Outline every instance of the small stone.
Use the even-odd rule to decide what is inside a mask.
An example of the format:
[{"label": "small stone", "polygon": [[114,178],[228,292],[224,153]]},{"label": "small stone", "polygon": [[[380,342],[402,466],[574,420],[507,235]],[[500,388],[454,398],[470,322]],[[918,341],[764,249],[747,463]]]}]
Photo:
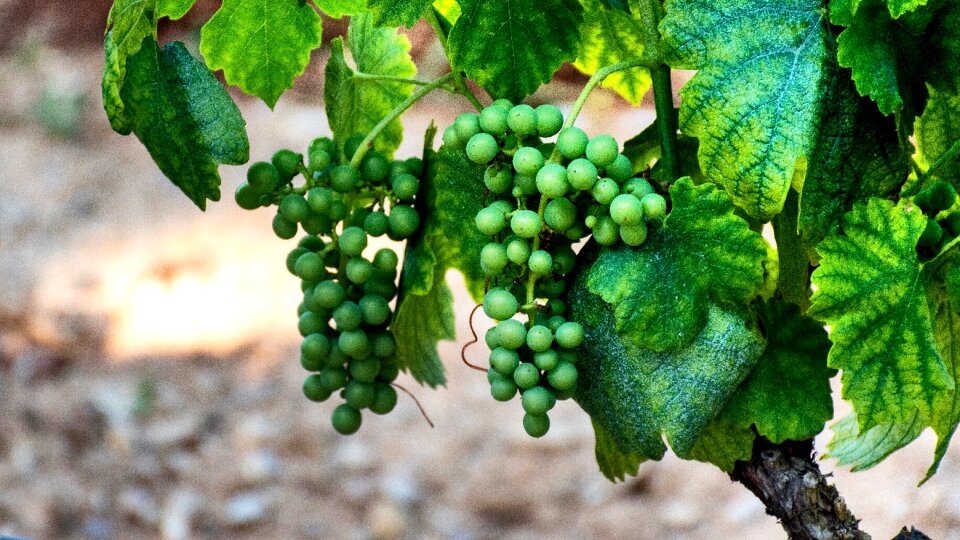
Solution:
[{"label": "small stone", "polygon": [[225,521],[228,526],[240,528],[261,524],[267,521],[272,512],[274,504],[273,498],[267,494],[263,493],[250,492],[240,494],[233,497],[227,502],[225,513]]}]

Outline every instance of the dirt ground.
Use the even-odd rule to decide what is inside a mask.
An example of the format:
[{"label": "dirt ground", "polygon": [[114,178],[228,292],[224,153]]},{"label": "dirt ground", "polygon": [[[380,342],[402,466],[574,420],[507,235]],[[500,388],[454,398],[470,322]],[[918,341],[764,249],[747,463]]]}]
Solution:
[{"label": "dirt ground", "polygon": [[[639,477],[614,486],[596,470],[590,421],[571,401],[558,405],[549,435],[536,441],[524,436],[518,403],[502,404],[488,398],[485,378],[460,364],[458,343],[442,346],[450,383],[434,392],[402,377],[437,427],[430,429],[411,400],[403,397],[392,415],[367,419],[358,435],[341,438],[329,426],[330,405],[313,404],[302,397],[294,314],[300,290],[282,263],[290,245],[272,236],[269,212],[241,212],[229,199],[244,170],[224,167],[224,201],[201,214],[157,170],[138,141],[111,133],[103,117],[98,92],[100,57],[96,49],[60,53],[37,45],[0,52],[0,244],[0,535],[41,539],[340,538],[604,538],[771,539],[786,535],[751,494],[711,466],[670,458],[642,465]],[[854,474],[823,461],[865,529],[877,538],[891,538],[902,525],[913,524],[935,539],[960,538],[960,445],[955,445],[934,480],[916,488],[931,458],[934,439],[930,434],[871,470]],[[254,159],[263,159],[283,144],[299,149],[326,129],[317,91],[307,86],[272,112],[258,102],[243,100]],[[650,121],[650,111],[622,109],[611,96],[598,92],[584,112],[587,131],[608,131],[622,140]],[[431,115],[443,126],[466,104],[446,97],[423,102],[409,116],[404,154],[413,154]],[[456,275],[448,276],[458,295],[459,344],[469,336],[466,320],[471,306]]]}]

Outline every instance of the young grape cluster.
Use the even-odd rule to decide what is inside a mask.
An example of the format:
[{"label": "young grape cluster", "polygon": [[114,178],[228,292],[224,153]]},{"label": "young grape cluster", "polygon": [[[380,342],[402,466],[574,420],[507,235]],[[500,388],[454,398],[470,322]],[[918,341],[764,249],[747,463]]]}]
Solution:
[{"label": "young grape cluster", "polygon": [[[921,208],[928,217],[926,226],[918,242],[918,246],[921,250],[921,254],[934,255],[960,234],[960,212],[956,211],[950,212],[957,202],[958,196],[956,189],[949,183],[942,181],[937,181],[917,194],[914,198],[914,202]],[[922,253],[926,249],[930,253]]]},{"label": "young grape cluster", "polygon": [[[666,216],[667,202],[645,178],[634,177],[632,162],[619,151],[618,143],[607,134],[590,138],[579,127],[565,127],[562,112],[554,105],[529,106],[500,99],[477,114],[462,114],[442,134],[445,146],[462,150],[470,161],[485,167],[486,206],[475,215],[476,228],[491,239],[480,252],[480,265],[493,284],[482,300],[485,314],[499,323],[484,336],[491,351],[488,378],[494,399],[508,402],[520,392],[526,433],[537,438],[547,433],[550,424],[548,413],[558,400],[572,398],[577,386],[576,350],[584,340],[583,326],[565,319],[567,309],[561,297],[576,261],[574,245],[590,235],[601,245],[640,246],[648,236],[648,228],[658,226]],[[526,314],[525,324],[514,317]],[[555,142],[543,142],[554,135]]]},{"label": "young grape cluster", "polygon": [[[413,205],[424,166],[419,158],[391,161],[375,150],[368,151],[356,168],[349,163],[364,138],[356,136],[346,140],[342,155],[332,140],[323,136],[310,143],[305,164],[302,155],[286,149],[276,152],[270,162],[256,162],[248,169],[247,180],[236,189],[236,203],[247,209],[277,205],[272,229],[281,239],[293,239],[301,228],[305,234],[286,259],[287,269],[300,279],[304,298],[298,309],[302,367],[313,373],[307,377],[302,390],[311,401],[325,401],[337,390],[344,401],[332,412],[332,425],[341,434],[352,434],[360,428],[363,408],[382,415],[391,411],[397,403],[397,392],[391,384],[399,374],[395,339],[389,328],[393,316],[389,302],[397,296],[398,255],[390,248],[379,249],[371,259],[364,256],[369,237],[386,236],[393,240],[404,240],[418,230],[420,218]],[[295,177],[302,176],[307,180],[295,187]]]}]

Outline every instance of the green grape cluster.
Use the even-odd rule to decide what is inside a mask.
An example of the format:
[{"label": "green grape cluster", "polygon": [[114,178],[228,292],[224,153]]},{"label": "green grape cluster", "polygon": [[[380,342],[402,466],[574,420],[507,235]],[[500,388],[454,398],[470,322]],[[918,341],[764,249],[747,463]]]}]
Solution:
[{"label": "green grape cluster", "polygon": [[[384,415],[396,407],[397,393],[391,384],[399,374],[395,338],[389,327],[393,317],[390,302],[396,297],[399,257],[392,249],[382,248],[371,259],[364,256],[369,237],[386,236],[393,240],[404,240],[416,232],[421,220],[413,205],[424,169],[420,158],[392,161],[373,149],[365,154],[358,168],[349,163],[364,138],[355,135],[344,142],[342,155],[331,139],[321,137],[310,143],[305,164],[302,155],[286,149],[276,152],[271,161],[254,163],[248,170],[247,180],[236,189],[236,203],[247,209],[277,205],[272,229],[280,239],[293,239],[301,229],[305,233],[286,259],[286,268],[301,280],[304,301],[298,306],[298,328],[302,337],[300,362],[309,373],[302,387],[307,398],[322,403],[338,391],[344,401],[332,413],[332,426],[342,434],[354,434],[361,426],[363,409]],[[305,182],[293,185],[297,176],[305,177]]]},{"label": "green grape cluster", "polygon": [[[487,203],[475,216],[476,228],[491,239],[480,252],[480,266],[495,285],[484,296],[483,311],[499,323],[484,336],[491,351],[488,378],[494,399],[507,402],[520,393],[525,414],[523,424],[529,436],[541,437],[550,429],[548,413],[557,401],[573,397],[577,384],[576,351],[585,338],[582,326],[565,318],[567,309],[561,297],[576,263],[575,245],[590,236],[601,245],[639,246],[645,241],[650,227],[659,227],[667,214],[667,202],[645,178],[635,177],[631,160],[620,152],[618,142],[607,134],[589,138],[581,128],[565,126],[562,112],[554,105],[529,106],[500,99],[477,114],[462,114],[442,133],[445,146],[462,150],[470,161],[486,167],[483,176]],[[525,324],[514,318],[519,314],[527,315]],[[543,141],[556,135],[555,142]]]},{"label": "green grape cluster", "polygon": [[935,255],[947,244],[960,235],[960,210],[953,209],[958,199],[957,190],[949,183],[938,180],[918,193],[914,198],[914,202],[921,208],[928,217],[926,226],[918,242],[918,247],[922,250],[929,250],[928,255]]}]

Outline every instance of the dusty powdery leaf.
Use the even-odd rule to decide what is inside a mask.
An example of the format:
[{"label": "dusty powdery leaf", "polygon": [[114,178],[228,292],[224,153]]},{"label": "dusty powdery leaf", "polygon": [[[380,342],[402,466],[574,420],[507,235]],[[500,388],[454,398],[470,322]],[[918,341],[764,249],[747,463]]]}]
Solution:
[{"label": "dusty powdery leaf", "polygon": [[612,436],[597,421],[591,421],[595,434],[595,456],[601,472],[610,480],[614,482],[625,480],[625,476],[636,476],[639,466],[645,459],[642,455],[624,453],[620,450]]},{"label": "dusty powdery leaf", "polygon": [[[932,90],[925,109],[916,126],[916,135],[918,148],[922,160],[928,167],[933,165],[938,159],[949,151],[953,145],[960,143],[960,94],[940,91]],[[938,168],[935,174],[950,181],[955,185],[960,184],[960,154],[955,154]]]},{"label": "dusty powdery leaf", "polygon": [[[640,37],[643,31],[640,15],[644,11],[635,6],[631,13],[617,9],[604,9],[600,4],[601,0],[584,0],[584,20],[580,27],[581,41],[580,51],[574,66],[586,74],[591,75],[604,66],[642,57],[644,50]],[[613,73],[604,80],[602,85],[615,91],[635,106],[639,106],[651,83],[650,74],[646,68],[633,68]]]}]

